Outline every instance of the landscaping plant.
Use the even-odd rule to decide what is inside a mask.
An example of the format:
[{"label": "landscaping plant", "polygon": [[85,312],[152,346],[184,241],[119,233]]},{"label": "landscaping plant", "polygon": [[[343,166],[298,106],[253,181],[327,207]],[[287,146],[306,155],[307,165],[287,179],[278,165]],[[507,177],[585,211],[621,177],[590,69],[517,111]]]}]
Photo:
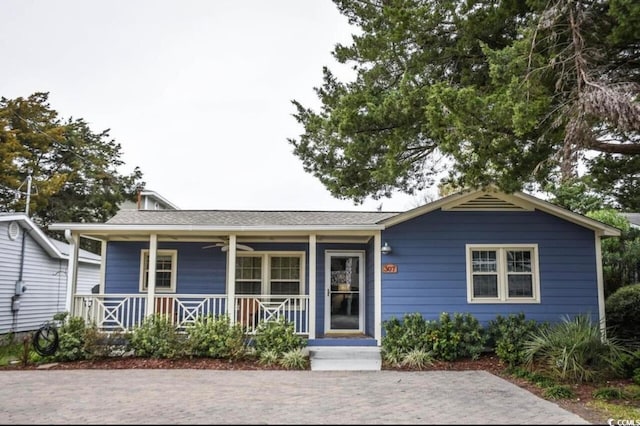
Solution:
[{"label": "landscaping plant", "polygon": [[131,332],[130,345],[136,356],[156,358],[173,358],[182,355],[183,342],[180,338],[175,327],[171,323],[166,315],[156,314],[145,318],[140,326],[137,327]]},{"label": "landscaping plant", "polygon": [[259,357],[264,351],[274,351],[280,357],[287,352],[305,347],[306,341],[299,335],[295,334],[294,325],[292,322],[288,321],[283,316],[277,319],[270,321],[262,321],[257,327],[254,341],[256,350]]},{"label": "landscaping plant", "polygon": [[608,297],[605,304],[606,318],[610,333],[620,339],[623,339],[627,345],[631,346],[640,344],[640,283],[621,287]]},{"label": "landscaping plant", "polygon": [[541,326],[535,320],[527,320],[523,312],[516,314],[511,314],[507,316],[498,315],[495,319],[490,321],[487,328],[488,336],[488,345],[493,348],[498,358],[510,367],[512,367],[523,364],[525,360],[524,347],[525,342],[531,335],[535,331]]},{"label": "landscaping plant", "polygon": [[244,332],[241,324],[237,323],[232,325],[229,316],[225,315],[217,318],[212,316],[202,316],[197,318],[193,325],[186,328],[187,333],[188,351],[192,356],[231,359],[242,357],[245,352],[245,341]]},{"label": "landscaping plant", "polygon": [[533,333],[531,339],[525,342],[525,364],[531,368],[541,369],[556,379],[574,382],[593,382],[621,375],[616,362],[626,351],[625,347],[615,338],[603,339],[599,325],[593,323],[588,315],[579,315],[572,318],[564,316],[562,322],[549,327],[543,327]]}]

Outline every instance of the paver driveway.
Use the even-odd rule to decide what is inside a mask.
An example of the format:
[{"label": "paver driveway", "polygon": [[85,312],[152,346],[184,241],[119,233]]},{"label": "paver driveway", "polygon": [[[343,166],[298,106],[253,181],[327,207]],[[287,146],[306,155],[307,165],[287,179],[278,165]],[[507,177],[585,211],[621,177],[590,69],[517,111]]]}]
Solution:
[{"label": "paver driveway", "polygon": [[418,424],[589,424],[586,420],[507,381],[484,371],[440,371],[418,372],[378,371],[235,371],[176,369],[167,370],[146,369],[142,370],[54,370],[0,371],[0,423],[5,424]]}]

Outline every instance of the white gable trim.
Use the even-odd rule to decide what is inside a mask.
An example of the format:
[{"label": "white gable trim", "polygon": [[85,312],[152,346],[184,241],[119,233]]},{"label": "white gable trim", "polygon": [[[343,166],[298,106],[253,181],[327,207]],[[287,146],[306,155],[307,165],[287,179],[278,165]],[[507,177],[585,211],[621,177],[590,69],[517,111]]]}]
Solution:
[{"label": "white gable trim", "polygon": [[[12,214],[4,214],[0,215],[0,222],[17,222],[21,224],[21,232],[28,232],[29,234],[45,251],[51,257],[64,260],[68,260],[69,256],[68,251],[66,252],[61,251],[51,239],[27,216],[21,213],[16,213]],[[94,259],[80,255],[79,262],[100,265],[100,259]],[[61,244],[67,244],[62,242],[61,242]]]},{"label": "white gable trim", "polygon": [[29,217],[24,214],[16,213],[17,214],[0,215],[0,222],[10,222],[15,221],[21,223],[22,232],[28,232],[31,237],[46,251],[49,256],[60,259],[67,259],[67,256],[63,255],[44,233]]},{"label": "white gable trim", "polygon": [[[395,216],[381,222],[387,228],[436,210],[441,209],[447,211],[528,211],[539,210],[593,230],[602,236],[620,236],[620,230],[616,228],[557,206],[533,196],[520,192],[510,194],[489,190],[476,190],[470,192],[466,191],[451,195],[436,201]],[[476,202],[473,200],[481,200]]]},{"label": "white gable trim", "polygon": [[143,190],[145,191],[141,191],[140,195],[146,197],[150,198],[154,198],[159,201],[173,209],[178,210],[180,210],[180,208],[159,194],[157,192],[149,190]]}]

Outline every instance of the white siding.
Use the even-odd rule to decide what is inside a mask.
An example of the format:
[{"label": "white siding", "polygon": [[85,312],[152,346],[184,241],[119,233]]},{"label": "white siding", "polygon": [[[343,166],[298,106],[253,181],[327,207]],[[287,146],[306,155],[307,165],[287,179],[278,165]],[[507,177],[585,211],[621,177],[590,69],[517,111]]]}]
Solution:
[{"label": "white siding", "polygon": [[[52,257],[28,234],[26,240],[23,273],[23,280],[27,290],[20,298],[20,309],[14,313],[11,309],[12,300],[15,290],[15,284],[19,277],[23,228],[19,237],[15,241],[10,240],[8,233],[9,222],[0,222],[0,334],[11,332],[20,332],[38,329],[45,322],[51,320],[55,314],[65,310],[65,303],[67,263],[66,259],[60,259]],[[98,283],[99,277],[99,265],[93,265],[80,263],[78,290],[89,292],[94,284]]]},{"label": "white siding", "polygon": [[0,333],[5,333],[11,330],[12,319],[11,306],[11,297],[14,295],[15,283],[19,275],[19,265],[21,241],[21,237],[13,241],[9,239],[8,232],[8,222],[0,222]]},{"label": "white siding", "polygon": [[100,280],[100,264],[94,264],[84,263],[80,262],[78,267],[77,286],[77,293],[84,294],[90,294],[93,286],[99,284]]}]

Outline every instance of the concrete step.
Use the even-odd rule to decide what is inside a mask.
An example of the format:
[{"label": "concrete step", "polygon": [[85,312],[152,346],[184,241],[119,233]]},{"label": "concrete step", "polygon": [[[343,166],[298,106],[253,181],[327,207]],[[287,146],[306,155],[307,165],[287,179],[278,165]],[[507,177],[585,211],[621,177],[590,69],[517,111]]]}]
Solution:
[{"label": "concrete step", "polygon": [[309,348],[309,355],[312,371],[364,371],[377,371],[381,370],[381,356],[379,347],[370,347],[364,346],[360,347],[352,346],[320,346]]}]

